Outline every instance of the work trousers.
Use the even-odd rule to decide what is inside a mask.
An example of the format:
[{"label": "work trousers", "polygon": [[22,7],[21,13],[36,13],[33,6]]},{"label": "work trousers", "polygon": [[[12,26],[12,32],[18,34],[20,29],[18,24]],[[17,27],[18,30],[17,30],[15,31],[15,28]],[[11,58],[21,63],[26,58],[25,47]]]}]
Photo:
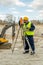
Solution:
[{"label": "work trousers", "polygon": [[35,52],[35,48],[33,36],[24,36],[28,38],[28,39],[29,45],[26,40],[26,39],[25,37],[24,49],[25,51],[29,51],[29,46],[30,44],[30,46],[33,52],[34,50]]}]

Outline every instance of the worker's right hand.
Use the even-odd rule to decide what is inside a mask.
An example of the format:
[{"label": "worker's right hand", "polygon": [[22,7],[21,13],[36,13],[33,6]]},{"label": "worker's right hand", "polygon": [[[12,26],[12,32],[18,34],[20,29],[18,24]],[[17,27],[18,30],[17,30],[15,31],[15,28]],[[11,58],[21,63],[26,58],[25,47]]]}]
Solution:
[{"label": "worker's right hand", "polygon": [[22,36],[22,40],[24,40],[24,36]]}]

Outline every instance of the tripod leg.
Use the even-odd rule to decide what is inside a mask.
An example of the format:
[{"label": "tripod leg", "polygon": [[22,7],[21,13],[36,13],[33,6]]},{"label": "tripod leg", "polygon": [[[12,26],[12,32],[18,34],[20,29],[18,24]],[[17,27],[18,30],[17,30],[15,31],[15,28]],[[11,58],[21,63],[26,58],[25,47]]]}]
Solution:
[{"label": "tripod leg", "polygon": [[15,43],[12,49],[12,54],[14,51],[14,50],[17,40],[20,29],[20,27],[19,27],[16,38]]},{"label": "tripod leg", "polygon": [[23,29],[21,27],[21,34],[23,46],[22,44],[23,47],[25,45],[25,41]]}]

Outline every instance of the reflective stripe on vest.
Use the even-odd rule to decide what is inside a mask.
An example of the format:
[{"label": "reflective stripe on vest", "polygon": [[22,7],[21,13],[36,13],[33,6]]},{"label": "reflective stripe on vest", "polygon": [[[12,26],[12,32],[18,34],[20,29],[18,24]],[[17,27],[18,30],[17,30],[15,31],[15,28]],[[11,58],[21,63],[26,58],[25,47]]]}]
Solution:
[{"label": "reflective stripe on vest", "polygon": [[[34,35],[34,31],[32,31],[28,30],[31,28],[31,23],[30,21],[27,25],[24,23],[23,27],[25,31],[24,30],[24,35]],[[27,26],[29,29],[27,30],[26,31]]]}]

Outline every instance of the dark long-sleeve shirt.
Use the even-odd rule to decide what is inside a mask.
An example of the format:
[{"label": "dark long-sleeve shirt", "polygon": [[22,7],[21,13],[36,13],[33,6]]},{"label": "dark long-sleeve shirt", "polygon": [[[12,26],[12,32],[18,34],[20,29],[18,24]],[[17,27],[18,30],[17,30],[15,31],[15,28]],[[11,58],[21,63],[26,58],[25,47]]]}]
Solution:
[{"label": "dark long-sleeve shirt", "polygon": [[31,24],[31,28],[28,30],[33,31],[34,31],[35,27],[32,22]]}]

